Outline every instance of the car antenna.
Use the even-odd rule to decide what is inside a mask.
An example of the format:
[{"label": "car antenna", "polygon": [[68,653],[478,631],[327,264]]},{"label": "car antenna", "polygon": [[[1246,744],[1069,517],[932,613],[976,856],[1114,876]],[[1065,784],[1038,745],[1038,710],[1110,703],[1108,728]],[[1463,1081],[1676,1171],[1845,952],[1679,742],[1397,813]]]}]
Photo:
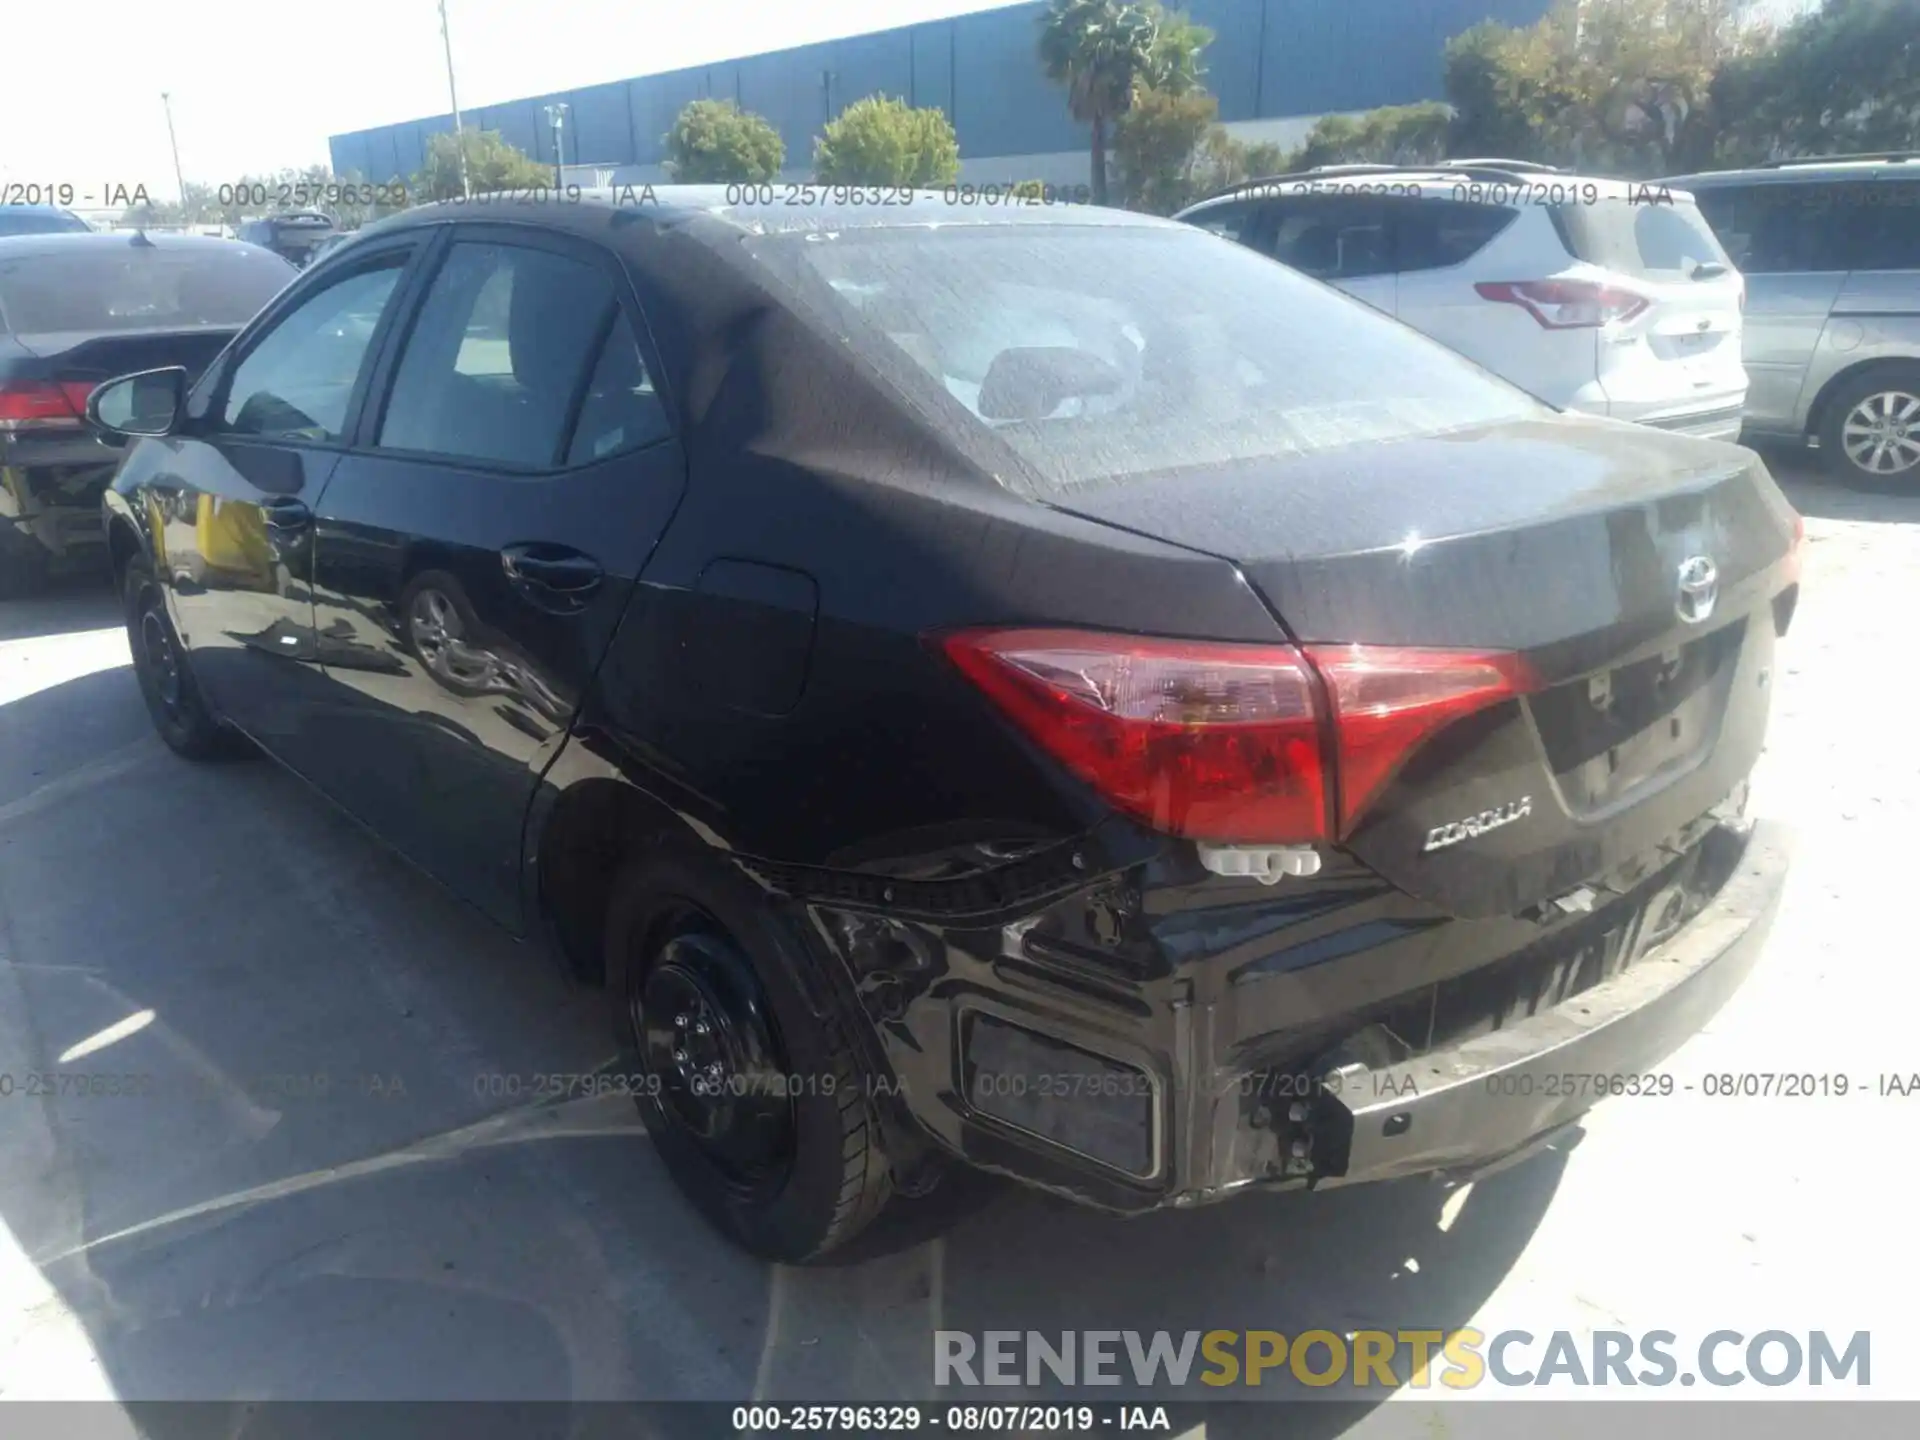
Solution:
[{"label": "car antenna", "polygon": [[154,248],[154,242],[145,234],[144,227],[136,227],[135,233],[129,244]]}]

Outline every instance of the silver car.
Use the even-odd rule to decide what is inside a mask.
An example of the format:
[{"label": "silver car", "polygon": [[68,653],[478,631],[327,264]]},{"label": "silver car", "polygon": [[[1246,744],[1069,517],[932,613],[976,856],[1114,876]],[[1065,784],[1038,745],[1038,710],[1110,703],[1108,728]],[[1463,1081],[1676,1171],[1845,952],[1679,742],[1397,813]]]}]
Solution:
[{"label": "silver car", "polygon": [[1812,442],[1830,471],[1845,478],[1920,485],[1920,155],[1889,154],[1780,162],[1753,169],[1677,177],[1657,183],[1691,190],[1747,284],[1743,355],[1750,382],[1743,424],[1747,437]]}]

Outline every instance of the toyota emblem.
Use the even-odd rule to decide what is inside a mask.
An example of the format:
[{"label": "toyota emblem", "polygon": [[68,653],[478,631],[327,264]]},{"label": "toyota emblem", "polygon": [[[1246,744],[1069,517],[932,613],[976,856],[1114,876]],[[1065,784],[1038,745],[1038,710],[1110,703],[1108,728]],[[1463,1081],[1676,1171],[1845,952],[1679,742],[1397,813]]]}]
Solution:
[{"label": "toyota emblem", "polygon": [[1711,616],[1717,600],[1718,578],[1715,563],[1707,556],[1695,555],[1682,562],[1678,570],[1677,612],[1681,620],[1691,624],[1703,623]]}]

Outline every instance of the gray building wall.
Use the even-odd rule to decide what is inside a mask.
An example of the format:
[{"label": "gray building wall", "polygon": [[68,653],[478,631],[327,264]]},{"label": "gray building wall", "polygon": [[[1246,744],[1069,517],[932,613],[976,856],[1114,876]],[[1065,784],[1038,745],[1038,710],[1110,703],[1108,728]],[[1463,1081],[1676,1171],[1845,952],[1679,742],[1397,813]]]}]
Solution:
[{"label": "gray building wall", "polygon": [[[685,103],[701,96],[729,99],[768,118],[784,136],[790,173],[807,173],[815,137],[830,118],[868,94],[884,94],[944,110],[955,125],[967,179],[1084,180],[1084,162],[1071,174],[1065,160],[1085,154],[1086,134],[1066,112],[1063,92],[1045,79],[1034,50],[1044,3],[1026,4],[493,105],[462,113],[464,125],[500,132],[508,142],[547,164],[555,158],[542,107],[557,100],[572,107],[564,140],[567,163],[616,169],[622,180],[664,179],[662,138]],[[1232,128],[1441,98],[1442,47],[1450,37],[1485,19],[1527,25],[1545,13],[1551,0],[1189,0],[1182,8],[1216,34],[1206,54],[1207,82]],[[421,169],[427,136],[452,130],[450,114],[331,137],[332,169],[382,182]],[[609,34],[606,48],[618,50],[622,37]]]}]

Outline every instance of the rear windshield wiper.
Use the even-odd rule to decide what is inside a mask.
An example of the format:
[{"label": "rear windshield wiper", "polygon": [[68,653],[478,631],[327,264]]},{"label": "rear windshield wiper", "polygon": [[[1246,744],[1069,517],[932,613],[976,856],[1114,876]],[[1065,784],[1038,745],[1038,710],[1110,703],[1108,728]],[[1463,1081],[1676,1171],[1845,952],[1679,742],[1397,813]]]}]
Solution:
[{"label": "rear windshield wiper", "polygon": [[1691,273],[1690,278],[1696,281],[1703,281],[1721,277],[1729,273],[1729,267],[1725,264],[1718,262],[1702,262],[1697,264]]}]

